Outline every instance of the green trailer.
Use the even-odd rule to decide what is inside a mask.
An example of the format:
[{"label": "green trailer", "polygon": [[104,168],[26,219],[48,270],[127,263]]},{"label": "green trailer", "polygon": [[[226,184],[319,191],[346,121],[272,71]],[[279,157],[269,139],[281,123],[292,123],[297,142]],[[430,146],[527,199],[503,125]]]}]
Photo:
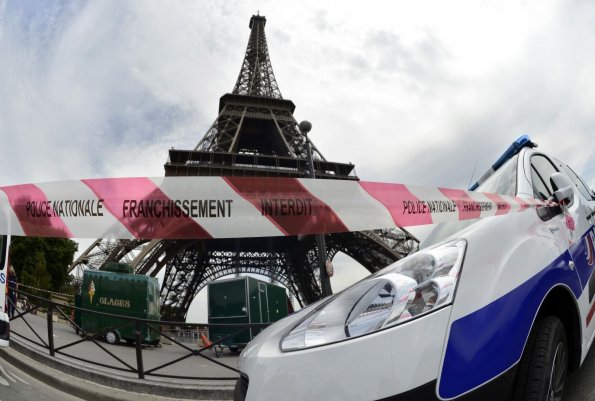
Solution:
[{"label": "green trailer", "polygon": [[286,288],[268,283],[247,276],[233,279],[215,281],[208,284],[208,324],[239,324],[235,327],[210,327],[209,332],[210,340],[214,342],[231,335],[228,339],[224,340],[221,344],[236,352],[240,350],[260,332],[263,328],[251,328],[235,335],[234,333],[242,329],[242,325],[261,323],[272,323],[288,315],[288,308]]},{"label": "green trailer", "polygon": [[[109,263],[104,270],[88,270],[84,271],[80,294],[75,297],[75,306],[94,311],[142,319],[155,320],[160,320],[160,309],[159,286],[157,278],[143,275],[136,275],[130,265],[122,263]],[[127,319],[111,317],[75,310],[75,323],[87,333],[104,333],[105,339],[110,344],[118,343],[122,339],[130,344],[135,341],[134,328],[134,322],[123,325]],[[156,345],[160,343],[159,325],[151,325],[155,330],[150,330],[148,326],[143,323],[142,332],[143,343]]]}]

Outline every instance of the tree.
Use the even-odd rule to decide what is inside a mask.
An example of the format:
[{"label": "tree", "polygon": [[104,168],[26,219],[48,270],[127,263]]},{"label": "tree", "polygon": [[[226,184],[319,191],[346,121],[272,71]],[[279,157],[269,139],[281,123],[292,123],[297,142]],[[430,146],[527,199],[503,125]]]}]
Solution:
[{"label": "tree", "polygon": [[34,287],[58,292],[62,290],[68,280],[68,268],[72,262],[75,253],[78,249],[78,244],[70,239],[30,237],[19,237],[13,236],[11,240],[10,253],[10,261],[14,267],[20,282]]}]

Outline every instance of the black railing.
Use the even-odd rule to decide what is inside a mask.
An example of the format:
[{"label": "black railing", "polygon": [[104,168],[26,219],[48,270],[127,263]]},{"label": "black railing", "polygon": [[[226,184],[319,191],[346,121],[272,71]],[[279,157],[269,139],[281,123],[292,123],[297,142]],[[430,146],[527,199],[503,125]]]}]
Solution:
[{"label": "black railing", "polygon": [[[226,172],[222,175],[241,176],[257,176],[262,175],[266,176],[293,177],[306,177],[309,169],[308,161],[300,158],[250,153],[237,153],[179,150],[171,149],[169,153],[169,160],[165,167],[167,176],[186,175],[190,172],[210,172],[214,171]],[[352,163],[341,163],[322,160],[314,160],[316,174],[317,178],[324,178],[358,180]],[[200,175],[214,175],[212,174],[196,174]]]},{"label": "black railing", "polygon": [[[196,323],[192,324],[176,322],[148,320],[96,311],[58,303],[36,295],[18,290],[19,298],[27,297],[26,307],[20,311],[9,296],[6,301],[15,307],[16,313],[10,322],[21,319],[34,335],[34,339],[16,331],[15,325],[11,323],[11,334],[47,350],[53,358],[57,354],[97,366],[135,374],[141,379],[150,376],[165,378],[197,380],[235,380],[239,378],[239,370],[206,354],[207,351],[215,351],[216,356],[220,356],[223,343],[242,333],[254,328],[262,329],[269,324],[208,324]],[[181,356],[149,369],[144,368],[143,348],[144,342],[143,334],[147,329],[156,333],[182,348],[186,353]],[[235,331],[208,344],[204,344],[199,348],[193,348],[177,340],[174,335],[168,335],[162,332],[159,328],[165,326],[183,326],[201,332],[217,327],[222,327]],[[119,330],[129,325],[134,325],[134,340],[136,351],[136,362],[134,366],[118,356],[100,341],[108,330]],[[163,373],[164,369],[192,357],[198,357],[203,358],[234,373],[234,376],[194,376]],[[73,317],[75,310],[85,314],[90,314],[117,319],[123,322],[104,329],[100,332],[94,333],[88,332],[76,323]],[[54,317],[55,312],[70,324],[81,335],[81,339],[58,346],[54,345]],[[91,342],[120,364],[109,364],[75,355],[66,351],[84,342]],[[26,316],[45,309],[47,316],[47,340],[27,321]]]}]

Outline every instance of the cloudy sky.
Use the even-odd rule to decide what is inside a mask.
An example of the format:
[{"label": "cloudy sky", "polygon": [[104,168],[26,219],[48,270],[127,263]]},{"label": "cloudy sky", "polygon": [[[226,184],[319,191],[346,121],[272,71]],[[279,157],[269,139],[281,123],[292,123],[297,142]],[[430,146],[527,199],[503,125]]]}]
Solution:
[{"label": "cloudy sky", "polygon": [[249,17],[257,12],[267,17],[266,33],[274,72],[284,98],[295,101],[295,119],[313,122],[312,139],[328,160],[354,163],[361,179],[447,187],[466,188],[476,163],[479,176],[518,135],[529,134],[541,147],[568,162],[595,187],[595,3],[591,1],[337,1],[104,1],[0,1],[0,185],[92,177],[161,176],[169,147],[193,148],[216,117],[219,96],[231,91],[239,72],[249,34]]}]

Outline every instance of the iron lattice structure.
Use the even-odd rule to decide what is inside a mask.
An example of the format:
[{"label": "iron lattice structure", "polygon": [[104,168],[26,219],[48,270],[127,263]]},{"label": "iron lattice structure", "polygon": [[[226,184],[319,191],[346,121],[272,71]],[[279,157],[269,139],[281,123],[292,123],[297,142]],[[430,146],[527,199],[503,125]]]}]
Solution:
[{"label": "iron lattice structure", "polygon": [[[251,32],[242,66],[237,81],[231,94],[226,94],[220,99],[219,114],[217,118],[194,150],[216,152],[270,155],[306,160],[307,156],[304,136],[299,131],[293,114],[295,107],[292,101],[283,99],[274,75],[269,55],[265,33],[266,18],[262,16],[252,16],[249,25]],[[324,156],[313,146],[314,159],[325,161]]]},{"label": "iron lattice structure", "polygon": [[[283,99],[272,70],[265,34],[266,17],[257,15],[252,17],[249,25],[251,32],[241,70],[232,93],[223,95],[219,103],[219,114],[204,136],[193,150],[169,149],[169,158],[165,165],[165,176],[241,176],[308,177],[308,167],[306,151],[307,137],[300,132],[293,114],[295,106],[291,100]],[[264,276],[287,287],[291,298],[303,306],[320,298],[320,289],[316,242],[314,236],[268,238],[166,241],[156,240],[96,240],[71,267],[80,273],[86,268],[97,269],[114,260],[131,263],[137,273],[155,276],[163,271],[164,278],[161,290],[163,319],[183,321],[196,294],[211,281],[224,276],[252,273]],[[326,235],[327,253],[330,260],[339,252],[349,255],[372,273],[411,252],[417,243],[402,230],[391,229]],[[320,151],[313,146],[315,177],[351,180],[358,180],[352,164],[327,161]]]},{"label": "iron lattice structure", "polygon": [[282,97],[272,70],[265,33],[266,18],[261,16],[253,16],[250,21],[249,27],[251,32],[244,59],[237,81],[232,93],[249,96],[255,96],[281,99]]}]

